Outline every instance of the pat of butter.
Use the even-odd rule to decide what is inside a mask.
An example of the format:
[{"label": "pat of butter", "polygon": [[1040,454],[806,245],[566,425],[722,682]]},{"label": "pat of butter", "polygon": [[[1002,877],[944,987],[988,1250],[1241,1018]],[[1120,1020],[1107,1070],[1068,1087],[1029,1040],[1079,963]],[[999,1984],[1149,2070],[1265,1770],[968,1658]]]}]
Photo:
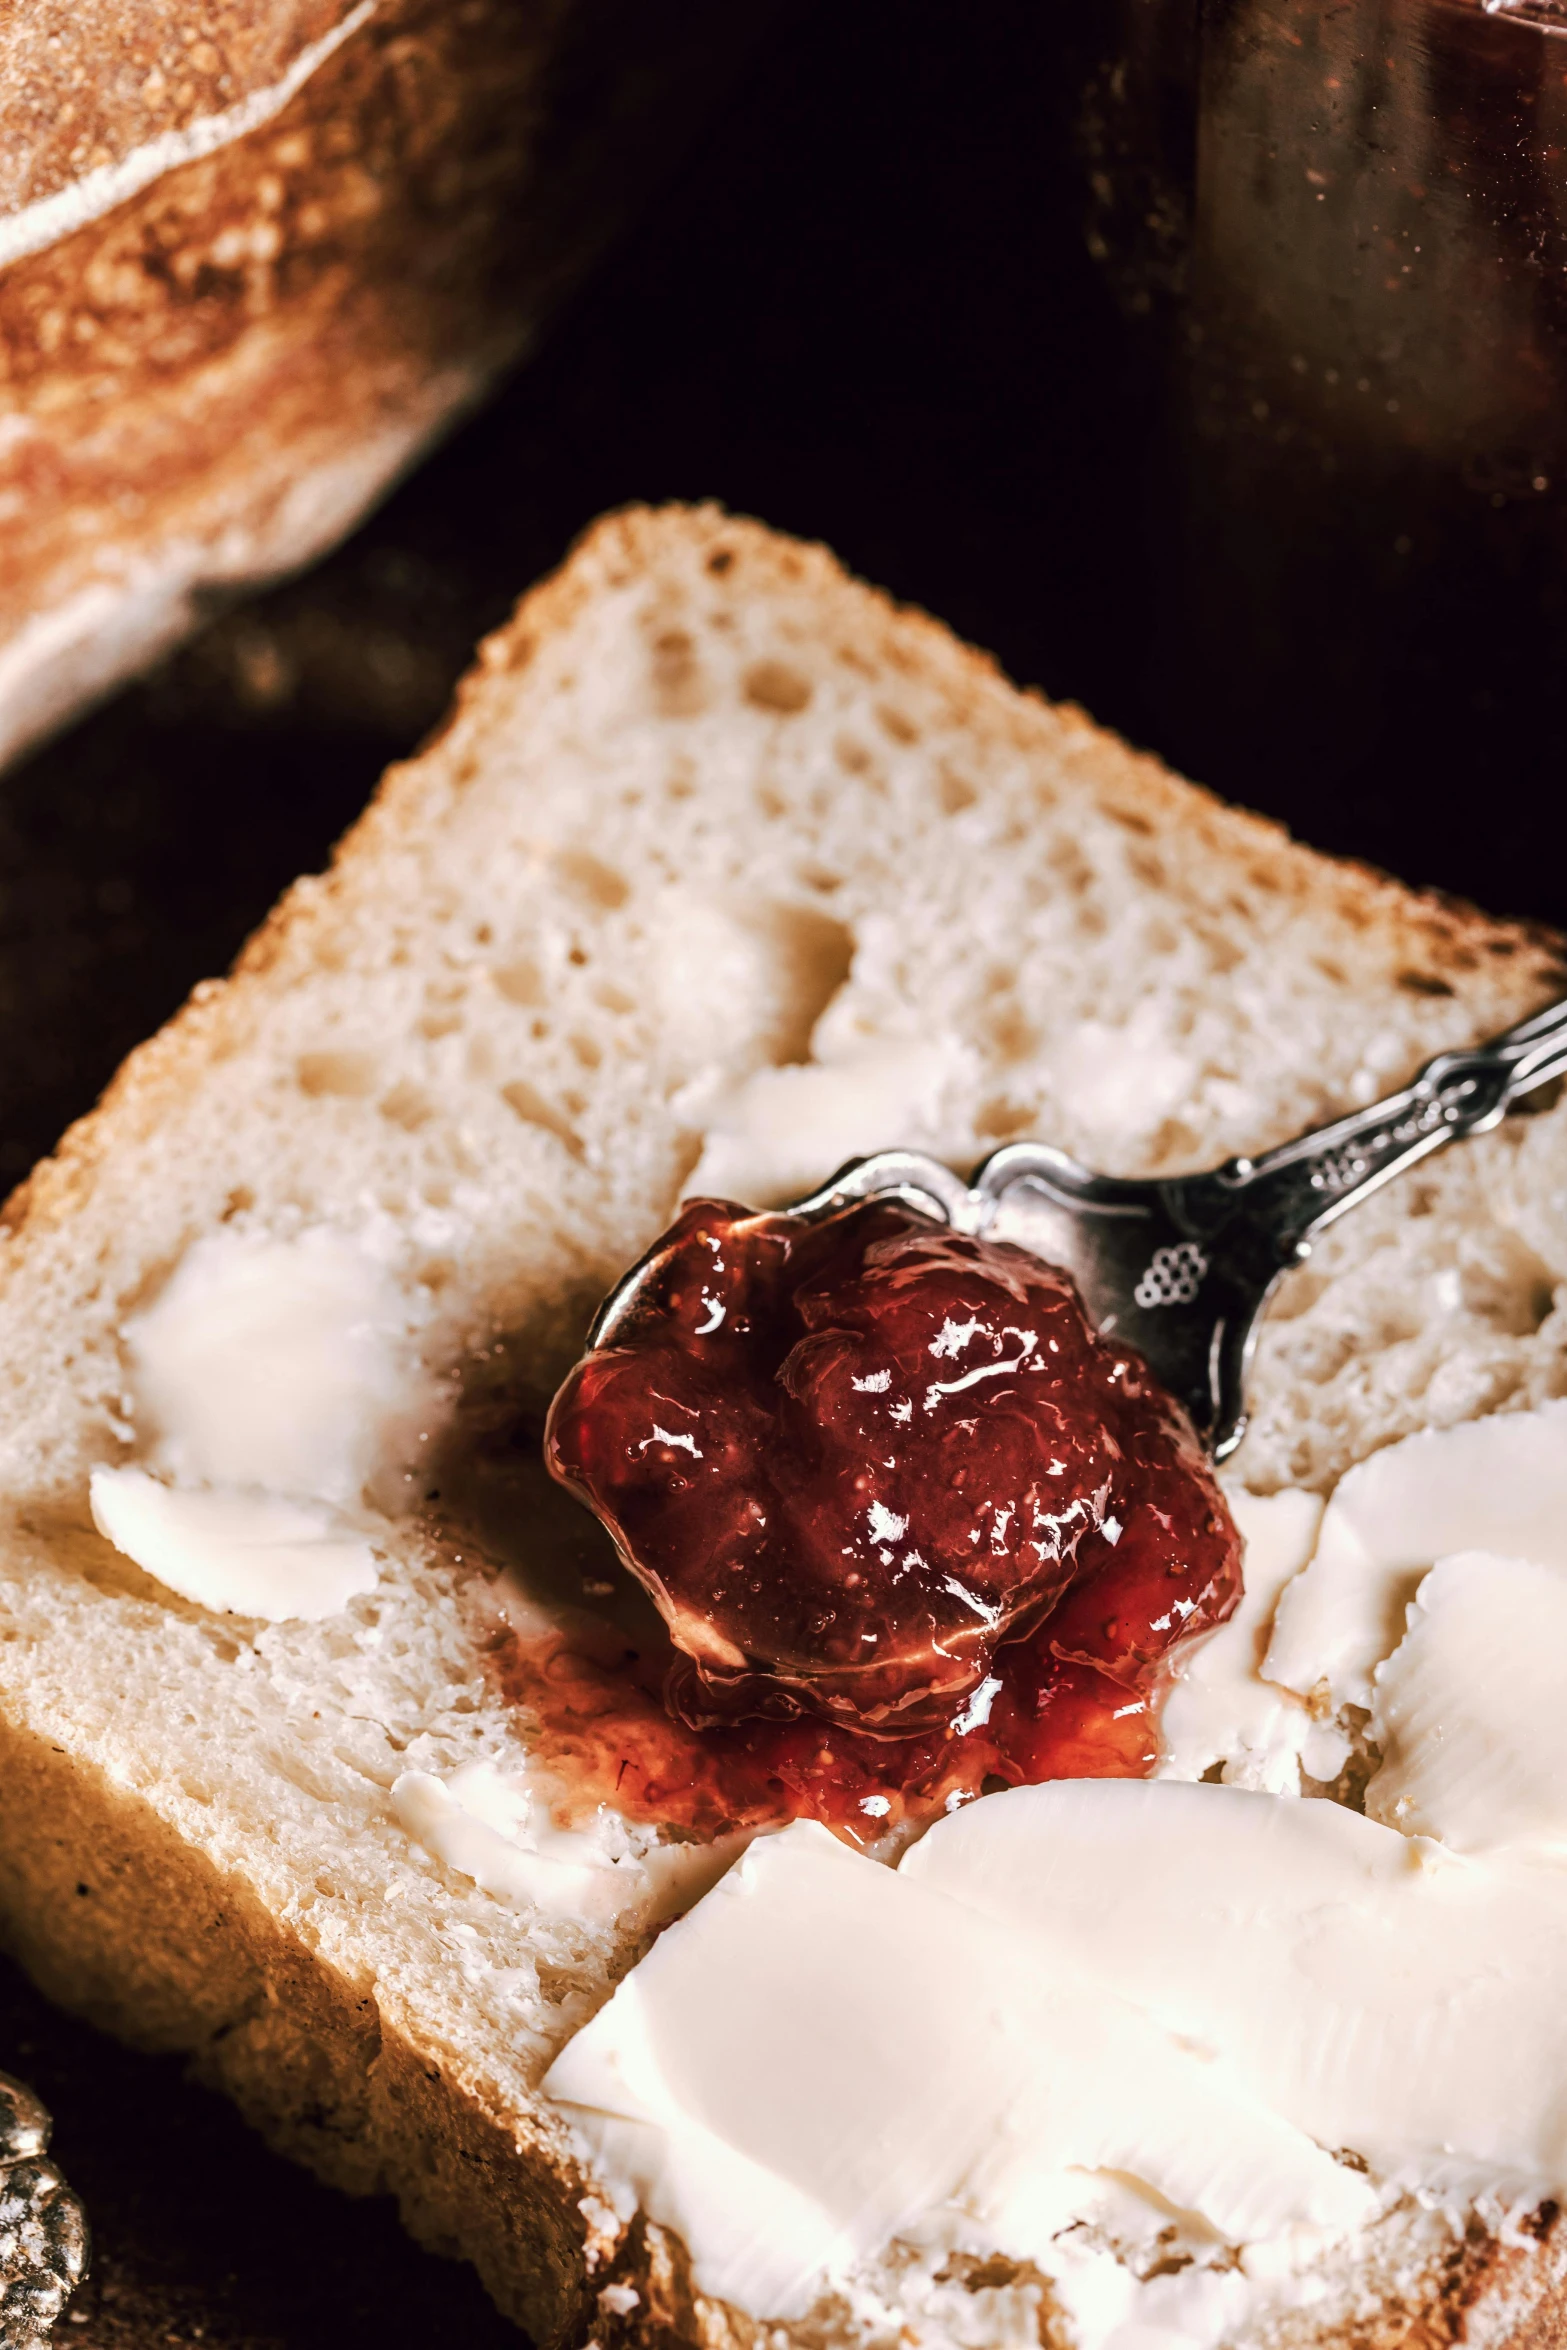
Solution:
[{"label": "pat of butter", "polygon": [[338,1612],[352,1597],[375,1588],[379,1573],[373,1549],[328,1507],[241,1489],[195,1490],[170,1487],[136,1466],[95,1468],[89,1488],[95,1526],[116,1548],[179,1595],[211,1609],[264,1620],[319,1619]]},{"label": "pat of butter", "polygon": [[[985,2241],[1052,2274],[1069,2269],[1073,2174],[1118,2175],[1244,2252],[1256,2280],[1376,2216],[1386,2189],[1536,2202],[1567,2187],[1560,2086],[1567,2077],[1567,1869],[1513,1853],[1480,1866],[1333,1805],[1201,1784],[1084,1780],[1013,1790],[950,1814],[890,1872],[802,1822],[760,1845],[640,1964],[546,2076],[597,2164],[686,2240],[698,2286],[765,2319],[801,2316],[825,2284],[945,2210]],[[1373,2178],[1331,2158],[1351,2148]]]},{"label": "pat of butter", "polygon": [[1048,1972],[1079,1968],[1197,2047],[1244,2090],[1322,2145],[1356,2150],[1381,2176],[1439,2188],[1456,2178],[1554,2193],[1567,2184],[1561,2085],[1567,2081],[1567,2013],[1558,1990],[1567,1966],[1567,1871],[1512,1853],[1478,1865],[1323,1801],[1290,1802],[1220,1786],[1104,1781],[1060,1783],[1003,1793],[938,1823],[902,1864],[921,1881],[1026,1935]]},{"label": "pat of butter", "polygon": [[409,1296],[360,1238],[319,1226],[286,1238],[232,1225],[193,1244],[152,1304],[125,1325],[130,1401],[145,1463],[94,1470],[90,1493],[95,1524],[117,1548],[180,1595],[217,1610],[274,1621],[324,1618],[376,1585],[378,1561],[365,1525],[377,1522],[378,1485],[395,1502],[400,1469],[435,1412],[435,1390],[418,1361]]},{"label": "pat of butter", "polygon": [[[550,2069],[545,2091],[571,2106],[582,2134],[605,2167],[630,2178],[651,2214],[683,2234],[701,2288],[771,2318],[802,2315],[827,2274],[875,2251],[936,2206],[956,2205],[1019,2256],[1047,2260],[1066,2168],[1130,2174],[1178,2210],[1198,2212],[1230,2241],[1266,2236],[1296,2221],[1343,2232],[1375,2209],[1375,2192],[1184,2037],[1033,1932],[1030,1918],[1002,1918],[926,1869],[891,1871],[853,1854],[810,1822],[758,1843],[684,1923],[671,1929]],[[1224,1790],[1148,1789],[1171,1800]],[[971,1809],[983,1815],[1013,1799],[996,1797]]]},{"label": "pat of butter", "polygon": [[1266,1683],[1259,1675],[1280,1593],[1312,1556],[1322,1515],[1319,1497],[1291,1489],[1266,1497],[1227,1487],[1226,1498],[1243,1541],[1243,1596],[1233,1615],[1222,1625],[1176,1653],[1174,1676],[1161,1712],[1159,1776],[1194,1782],[1219,1763],[1225,1783],[1285,1794],[1299,1793],[1302,1752],[1310,1744],[1316,1762],[1316,1728],[1299,1696]]},{"label": "pat of butter", "polygon": [[1399,1644],[1407,1610],[1424,1573],[1438,1559],[1460,1551],[1481,1550],[1567,1568],[1567,1398],[1528,1412],[1506,1413],[1438,1431],[1422,1431],[1384,1449],[1346,1473],[1328,1502],[1313,1562],[1282,1595],[1263,1673],[1306,1697],[1324,1684],[1335,1705],[1371,1706],[1375,1668]]},{"label": "pat of butter", "polygon": [[356,1507],[369,1480],[430,1407],[431,1395],[413,1350],[409,1298],[389,1270],[348,1233],[321,1225],[287,1238],[232,1226],[195,1241],[150,1307],[126,1322],[125,1337],[138,1432],[151,1442],[153,1465],[182,1483],[252,1487]]},{"label": "pat of butter", "polygon": [[1203,1084],[1201,1064],[1172,1037],[1171,1003],[1161,991],[1143,995],[1126,1021],[1112,1024],[1090,1019],[1065,1024],[1053,1048],[1051,1073],[1053,1092],[1084,1136],[1096,1138],[1096,1148],[1116,1156],[1156,1129],[1172,1113],[1191,1103]]},{"label": "pat of butter", "polygon": [[1419,1586],[1403,1642],[1377,1672],[1368,1735],[1384,1759],[1366,1791],[1367,1814],[1409,1833],[1431,1834],[1456,1851],[1478,1854],[1511,1846],[1567,1856],[1567,1576],[1567,1568],[1473,1551],[1440,1560]]},{"label": "pat of butter", "polygon": [[850,1157],[898,1146],[928,1149],[939,1155],[954,1142],[944,1108],[950,1092],[970,1078],[975,1065],[971,1050],[955,1039],[929,1038],[847,1046],[839,1056],[755,1072],[707,1112],[704,1150],[685,1187],[686,1196],[728,1196],[759,1207],[787,1203],[819,1187]]},{"label": "pat of butter", "polygon": [[392,1786],[392,1804],[403,1827],[442,1863],[504,1901],[600,1923],[634,1917],[638,1926],[653,1926],[682,1913],[708,1891],[744,1848],[746,1837],[732,1836],[707,1844],[659,1844],[640,1854],[610,1848],[615,1825],[606,1815],[593,1829],[561,1829],[554,1824],[548,1805],[524,1774],[506,1774],[487,1761],[464,1765],[445,1779],[422,1771],[404,1772]]}]

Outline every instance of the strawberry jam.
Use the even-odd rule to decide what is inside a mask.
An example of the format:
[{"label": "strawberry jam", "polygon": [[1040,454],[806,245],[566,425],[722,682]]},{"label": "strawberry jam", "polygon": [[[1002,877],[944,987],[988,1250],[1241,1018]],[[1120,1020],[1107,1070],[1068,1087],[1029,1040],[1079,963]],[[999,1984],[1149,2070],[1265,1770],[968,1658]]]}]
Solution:
[{"label": "strawberry jam", "polygon": [[815,1815],[867,1840],[996,1785],[1061,1776],[1142,1775],[1153,1764],[1159,1671],[1177,1640],[1220,1622],[1239,1596],[1238,1540],[1190,1426],[1136,1356],[1095,1336],[1068,1275],[1017,1248],[962,1237],[895,1200],[874,1200],[822,1223],[705,1200],[689,1204],[648,1262],[629,1317],[573,1370],[554,1401],[545,1437],[549,1470],[599,1517],[662,1620],[654,1637],[549,1635],[517,1645],[507,1676],[541,1724],[542,1753],[623,1809],[699,1832]]}]

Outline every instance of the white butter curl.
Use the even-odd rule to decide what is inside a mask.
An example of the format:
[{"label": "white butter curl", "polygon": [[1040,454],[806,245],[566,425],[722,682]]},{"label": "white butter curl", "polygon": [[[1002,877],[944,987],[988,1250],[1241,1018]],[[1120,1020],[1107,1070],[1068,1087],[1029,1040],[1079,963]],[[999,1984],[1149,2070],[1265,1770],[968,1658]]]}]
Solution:
[{"label": "white butter curl", "polygon": [[[1298,1794],[1303,1753],[1311,1746],[1309,1767],[1324,1760],[1318,1728],[1298,1695],[1263,1681],[1260,1671],[1280,1593],[1311,1557],[1322,1516],[1322,1503],[1317,1496],[1291,1489],[1265,1498],[1233,1487],[1225,1495],[1243,1543],[1243,1594],[1235,1612],[1223,1625],[1178,1650],[1174,1676],[1160,1713],[1160,1756],[1155,1775],[1194,1782],[1218,1764],[1225,1783],[1285,1794]],[[1313,1777],[1332,1778],[1342,1759],[1331,1769],[1311,1769]]]},{"label": "white butter curl", "polygon": [[1567,1567],[1473,1551],[1443,1559],[1423,1580],[1409,1611],[1406,1636],[1376,1674],[1368,1737],[1384,1759],[1366,1790],[1366,1814],[1409,1833],[1431,1835],[1458,1853],[1487,1853],[1509,1848],[1567,1855]]},{"label": "white butter curl", "polygon": [[411,1298],[363,1239],[324,1225],[284,1238],[235,1224],[194,1242],[151,1305],[126,1323],[124,1338],[140,1461],[93,1471],[90,1497],[96,1525],[119,1550],[180,1595],[216,1610],[273,1621],[330,1616],[378,1582],[375,1536],[383,1501],[400,1499],[401,1474],[438,1409],[437,1391],[420,1364]]},{"label": "white butter curl", "polygon": [[96,1528],[123,1554],[181,1596],[214,1611],[271,1621],[324,1619],[376,1585],[379,1571],[373,1547],[327,1507],[242,1489],[192,1490],[168,1486],[138,1467],[97,1467],[91,1475],[90,1502]]},{"label": "white butter curl", "polygon": [[462,1766],[445,1778],[416,1769],[402,1773],[392,1787],[392,1804],[403,1827],[439,1861],[501,1899],[550,1914],[604,1923],[630,1917],[645,1928],[679,1915],[710,1889],[746,1846],[743,1834],[703,1844],[660,1843],[636,1854],[627,1849],[623,1824],[605,1811],[589,1826],[563,1829],[555,1825],[547,1797],[524,1772],[506,1773],[487,1760]]},{"label": "white butter curl", "polygon": [[1312,1564],[1282,1595],[1263,1674],[1306,1697],[1324,1687],[1334,1705],[1371,1706],[1374,1671],[1403,1635],[1407,1608],[1427,1568],[1459,1551],[1481,1550],[1567,1568],[1567,1398],[1528,1412],[1503,1413],[1443,1430],[1421,1431],[1376,1453],[1346,1473],[1329,1500]]}]

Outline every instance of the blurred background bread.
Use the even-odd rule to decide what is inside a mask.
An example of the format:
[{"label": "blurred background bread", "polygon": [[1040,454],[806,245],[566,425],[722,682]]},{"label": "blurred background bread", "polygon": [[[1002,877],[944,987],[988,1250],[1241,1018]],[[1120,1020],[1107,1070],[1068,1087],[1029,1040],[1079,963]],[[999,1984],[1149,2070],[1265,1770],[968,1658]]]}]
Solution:
[{"label": "blurred background bread", "polygon": [[319,556],[520,354],[681,140],[769,12],[593,0],[212,0],[196,11],[166,0],[53,0],[16,12],[0,40],[0,763],[169,647],[225,593],[272,579]]}]

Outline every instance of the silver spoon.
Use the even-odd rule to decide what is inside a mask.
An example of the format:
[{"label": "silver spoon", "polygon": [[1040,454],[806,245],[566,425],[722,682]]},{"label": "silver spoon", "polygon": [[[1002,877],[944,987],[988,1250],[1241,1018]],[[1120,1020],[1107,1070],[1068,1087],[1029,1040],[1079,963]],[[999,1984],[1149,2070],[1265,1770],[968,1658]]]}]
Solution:
[{"label": "silver spoon", "polygon": [[[1157,1179],[1117,1178],[1094,1173],[1050,1145],[1008,1143],[986,1158],[967,1185],[938,1161],[915,1151],[891,1150],[849,1161],[822,1189],[779,1213],[822,1221],[871,1196],[891,1196],[965,1234],[1014,1243],[1072,1272],[1095,1326],[1137,1348],[1165,1388],[1183,1403],[1214,1459],[1227,1457],[1245,1432],[1244,1384],[1258,1319],[1281,1274],[1307,1257],[1318,1233],[1388,1180],[1449,1142],[1494,1128],[1522,1095],[1567,1070],[1567,1006],[1565,999],[1476,1048],[1440,1053],[1401,1091],[1254,1159],[1239,1157],[1210,1172]],[[637,1306],[642,1285],[660,1255],[656,1248],[617,1283],[595,1317],[588,1345],[614,1344]]]}]

